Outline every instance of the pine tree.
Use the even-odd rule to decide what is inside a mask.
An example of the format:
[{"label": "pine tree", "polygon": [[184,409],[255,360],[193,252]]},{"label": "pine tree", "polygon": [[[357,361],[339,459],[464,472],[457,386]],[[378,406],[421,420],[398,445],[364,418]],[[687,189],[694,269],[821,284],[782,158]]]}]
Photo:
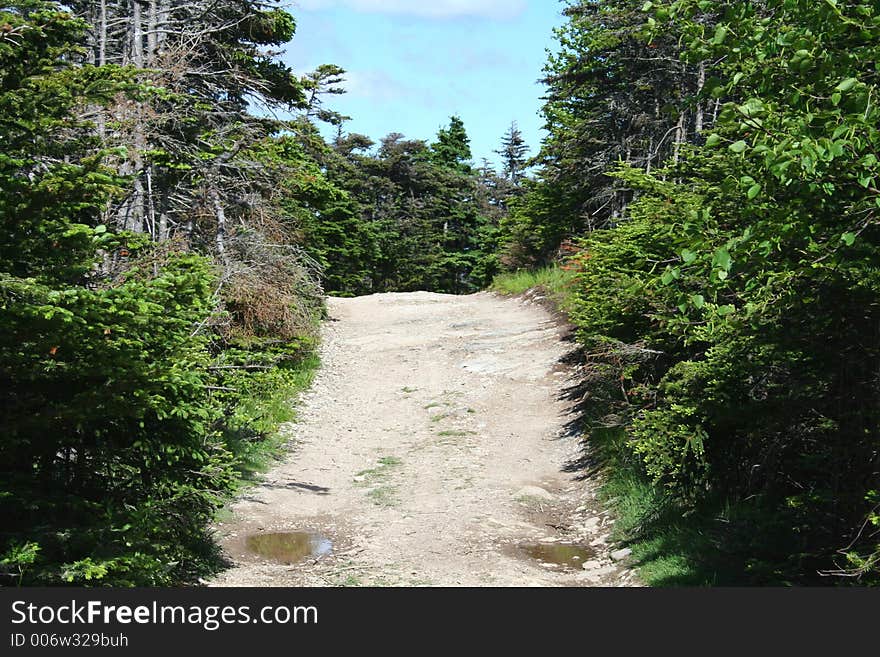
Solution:
[{"label": "pine tree", "polygon": [[527,155],[529,150],[515,121],[513,121],[502,140],[502,147],[494,152],[502,157],[503,174],[512,185],[519,185],[524,177],[527,163]]},{"label": "pine tree", "polygon": [[431,144],[431,157],[434,162],[442,166],[454,169],[466,174],[471,172],[471,157],[470,141],[462,119],[457,116],[452,116],[448,127],[441,128],[438,132],[437,141]]},{"label": "pine tree", "polygon": [[133,179],[128,195],[110,211],[112,222],[121,229],[147,234],[159,242],[179,233],[224,257],[233,219],[231,211],[243,198],[258,199],[260,190],[275,187],[262,166],[252,160],[246,146],[268,136],[279,126],[274,122],[251,115],[247,109],[252,102],[288,110],[307,106],[302,81],[266,47],[287,43],[295,34],[295,22],[289,13],[259,1],[203,0],[183,3],[172,0],[76,0],[70,4],[77,13],[95,26],[87,40],[89,62],[125,65],[144,70],[139,79],[150,92],[112,108],[97,128],[109,145],[125,145],[127,156],[118,163],[119,172]]},{"label": "pine tree", "polygon": [[114,170],[113,154],[104,148],[93,121],[105,107],[126,98],[134,100],[146,90],[132,82],[133,72],[113,65],[95,66],[83,62],[80,44],[87,27],[52,2],[21,0],[0,9],[0,168],[0,485],[0,514],[7,522],[0,540],[0,577],[16,572],[24,583],[96,582],[153,585],[178,581],[197,562],[196,551],[203,547],[203,530],[230,475],[231,461],[212,425],[223,417],[209,390],[211,353],[207,336],[193,331],[210,318],[215,306],[216,281],[208,259],[173,249],[152,252],[143,237],[116,233],[103,222],[109,205],[124,195],[128,181]]},{"label": "pine tree", "polygon": [[345,80],[345,70],[338,66],[330,64],[319,65],[314,71],[302,77],[301,81],[307,96],[305,110],[305,118],[313,118],[337,127],[340,134],[344,123],[351,118],[324,107],[324,95],[331,96],[345,94],[345,89],[341,85]]}]

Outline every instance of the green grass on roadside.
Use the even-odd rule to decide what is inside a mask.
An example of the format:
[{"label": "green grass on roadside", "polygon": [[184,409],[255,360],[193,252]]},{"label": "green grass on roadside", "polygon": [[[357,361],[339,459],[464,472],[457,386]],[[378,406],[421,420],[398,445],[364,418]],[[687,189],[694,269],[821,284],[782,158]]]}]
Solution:
[{"label": "green grass on roadside", "polygon": [[695,560],[693,555],[714,553],[709,540],[701,530],[702,521],[677,514],[662,494],[626,455],[623,448],[624,432],[619,429],[593,431],[588,439],[591,451],[601,464],[602,484],[599,497],[614,511],[615,521],[612,538],[618,545],[629,547],[633,552],[630,562],[636,568],[641,579],[647,586],[704,586],[713,584],[714,575]]},{"label": "green grass on roadside", "polygon": [[240,478],[239,487],[245,487],[258,479],[259,475],[267,471],[283,454],[288,437],[281,429],[282,425],[296,419],[296,400],[300,394],[309,388],[320,363],[317,353],[312,352],[298,360],[294,365],[275,369],[265,374],[265,379],[252,395],[242,401],[236,410],[236,415],[244,419],[236,432],[227,436],[227,442],[236,456],[236,470]]},{"label": "green grass on roadside", "polygon": [[[655,587],[702,586],[787,585],[791,574],[803,571],[804,563],[786,563],[786,555],[792,554],[791,537],[783,522],[774,526],[759,508],[755,508],[746,501],[733,506],[718,501],[702,505],[702,510],[685,510],[665,496],[662,488],[652,484],[626,446],[626,434],[621,428],[592,430],[586,439],[589,451],[601,474],[600,497],[616,516],[611,538],[617,545],[629,547],[632,551],[629,562],[636,569],[643,583]],[[757,533],[755,527],[765,528]]]},{"label": "green grass on roadside", "polygon": [[495,277],[490,289],[504,295],[519,295],[536,288],[541,288],[559,309],[565,312],[571,311],[571,292],[575,277],[575,273],[555,265],[533,271],[523,270],[501,274]]}]

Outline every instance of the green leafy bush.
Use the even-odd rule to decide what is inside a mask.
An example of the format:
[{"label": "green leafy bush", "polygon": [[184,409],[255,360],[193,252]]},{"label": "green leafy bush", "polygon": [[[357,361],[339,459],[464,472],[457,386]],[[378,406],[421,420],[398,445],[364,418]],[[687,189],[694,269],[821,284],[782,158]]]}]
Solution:
[{"label": "green leafy bush", "polygon": [[[79,118],[83,106],[100,107],[114,96],[139,93],[129,70],[81,64],[79,46],[86,26],[51,3],[27,0],[0,11],[0,181],[0,518],[0,575],[6,584],[168,585],[194,581],[218,566],[217,551],[207,529],[216,511],[239,485],[238,471],[255,443],[264,443],[283,419],[279,397],[305,382],[313,366],[314,327],[321,308],[320,291],[300,261],[270,250],[263,241],[243,233],[230,243],[230,254],[249,266],[225,273],[209,257],[192,252],[182,239],[153,244],[146,236],[113,231],[101,222],[108,205],[124,197],[129,181],[107,164],[111,156],[91,124]],[[263,295],[256,302],[234,285],[223,295],[225,281],[245,281]],[[247,442],[232,438],[247,430]]]},{"label": "green leafy bush", "polygon": [[[571,315],[585,349],[588,368],[580,410],[598,445],[613,435],[614,448],[605,450],[613,480],[619,470],[636,499],[649,487],[652,510],[639,503],[643,519],[628,521],[629,537],[655,547],[635,551],[648,561],[676,554],[704,574],[681,580],[723,583],[829,583],[878,581],[875,491],[878,487],[880,320],[879,232],[877,226],[880,124],[874,68],[880,42],[880,20],[874,3],[786,1],[710,3],[684,0],[646,4],[641,38],[654,45],[674,35],[680,38],[682,60],[697,71],[714,62],[694,103],[717,102],[716,123],[691,145],[680,143],[664,169],[622,163],[600,169],[629,193],[625,213],[609,228],[588,233],[578,243],[576,287]],[[554,152],[573,152],[587,127],[606,118],[570,115],[551,137]],[[586,1],[570,12],[571,30],[601,30],[601,25],[579,22],[595,7]],[[569,68],[584,64],[560,57],[557,88],[579,80]],[[614,55],[592,63],[605,68],[625,54],[626,43],[608,43]],[[623,21],[636,5],[624,2],[602,6]],[[621,104],[613,89],[587,100]],[[694,543],[713,555],[699,554],[679,538],[700,534]],[[637,126],[627,135],[631,143],[645,135]],[[550,249],[522,243],[523,249],[546,253]],[[543,214],[535,209],[527,219],[541,223]],[[550,109],[567,101],[554,96]],[[548,230],[565,223],[555,216]]]}]

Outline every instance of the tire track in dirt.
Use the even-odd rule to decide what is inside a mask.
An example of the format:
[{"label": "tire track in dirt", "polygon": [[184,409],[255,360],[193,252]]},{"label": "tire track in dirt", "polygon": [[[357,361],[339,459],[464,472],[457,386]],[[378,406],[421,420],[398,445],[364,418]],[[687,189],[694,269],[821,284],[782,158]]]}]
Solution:
[{"label": "tire track in dirt", "polygon": [[[221,586],[429,585],[500,586],[632,585],[632,573],[612,559],[608,542],[611,520],[595,499],[595,482],[564,470],[581,455],[579,441],[565,432],[569,403],[560,398],[570,376],[559,360],[572,348],[560,339],[561,328],[539,304],[483,293],[462,297],[420,292],[328,300],[331,320],[325,323],[321,367],[313,387],[301,400],[299,422],[285,426],[291,448],[288,458],[230,508],[231,518],[217,525],[218,540],[234,565],[210,583]],[[275,563],[248,550],[247,536],[289,531],[315,532],[334,542],[330,553],[290,565]],[[533,557],[559,551],[554,546],[577,544],[589,551],[566,565],[555,565]]]}]

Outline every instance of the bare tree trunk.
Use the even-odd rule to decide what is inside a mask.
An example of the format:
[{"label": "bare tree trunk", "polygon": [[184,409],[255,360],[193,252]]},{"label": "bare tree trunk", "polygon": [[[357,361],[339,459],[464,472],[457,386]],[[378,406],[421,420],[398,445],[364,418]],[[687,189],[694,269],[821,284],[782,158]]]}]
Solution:
[{"label": "bare tree trunk", "polygon": [[[158,53],[158,21],[159,15],[158,0],[149,0],[146,37],[147,48],[145,60],[146,65],[151,67],[155,64]],[[157,241],[163,239],[162,232],[156,221],[156,197],[152,183],[154,166],[147,163],[146,168],[147,185],[146,206],[150,229],[152,239]],[[147,138],[144,134],[144,143]]]},{"label": "bare tree trunk", "polygon": [[[679,164],[681,145],[685,142],[686,136],[686,122],[687,112],[682,105],[675,131],[673,158],[673,163]],[[687,95],[686,82],[686,69],[682,70],[680,89],[680,95],[679,99],[682,104]]]},{"label": "bare tree trunk", "polygon": [[680,159],[680,150],[685,138],[685,121],[686,113],[683,109],[680,114],[676,128],[674,144],[673,160],[675,164],[678,164]]},{"label": "bare tree trunk", "polygon": [[[93,65],[97,63],[96,49],[97,37],[93,31],[87,34],[89,48],[86,54],[86,62]],[[86,19],[89,24],[97,29],[98,23],[98,9],[93,4],[89,4],[86,11]]]},{"label": "bare tree trunk", "polygon": [[100,0],[98,34],[98,63],[101,67],[106,64],[107,41],[108,34],[107,23],[107,0]]},{"label": "bare tree trunk", "polygon": [[225,211],[222,204],[219,193],[215,187],[211,187],[208,193],[208,197],[212,207],[217,223],[215,243],[218,253],[222,260],[226,260],[225,244],[226,230],[226,220]]},{"label": "bare tree trunk", "polygon": [[[137,104],[135,110],[135,119],[133,129],[133,141],[134,151],[131,161],[134,177],[128,230],[141,233],[147,231],[145,212],[145,206],[146,196],[144,186],[144,170],[143,153],[146,149],[146,143],[143,110],[143,104]],[[144,68],[145,62],[143,44],[143,19],[140,0],[131,0],[131,40],[130,47],[132,64],[139,69]]]},{"label": "bare tree trunk", "polygon": [[152,166],[148,165],[145,170],[146,186],[146,199],[147,227],[152,239],[157,241],[159,237],[157,229],[155,205],[152,181]]},{"label": "bare tree trunk", "polygon": [[126,224],[126,230],[137,233],[141,233],[145,232],[144,219],[144,207],[143,203],[144,197],[144,187],[143,182],[139,174],[140,170],[139,162],[136,161],[133,166],[136,176],[133,181],[133,192],[131,196],[129,209]]},{"label": "bare tree trunk", "polygon": [[168,214],[163,210],[160,214],[159,220],[158,233],[158,240],[161,241],[168,239],[169,235],[169,227]]},{"label": "bare tree trunk", "polygon": [[702,100],[699,97],[705,87],[706,79],[706,69],[705,62],[700,62],[697,85],[697,99],[695,125],[695,131],[697,135],[702,134],[704,123],[704,113]]},{"label": "bare tree trunk", "polygon": [[[88,62],[100,66],[106,65],[107,16],[106,0],[100,0],[99,4],[89,3],[88,20],[94,29],[91,33],[91,38],[89,44]],[[95,124],[97,133],[103,140],[106,135],[106,120],[103,107],[95,106],[93,108],[96,114]]]},{"label": "bare tree trunk", "polygon": [[150,0],[149,6],[147,31],[146,35],[147,39],[147,59],[151,64],[154,60],[157,54],[158,38],[158,16],[159,12],[158,5],[158,0]]},{"label": "bare tree trunk", "polygon": [[132,31],[131,50],[131,62],[138,68],[144,68],[143,35],[143,22],[141,6],[139,0],[131,0],[132,11],[131,20]]}]

